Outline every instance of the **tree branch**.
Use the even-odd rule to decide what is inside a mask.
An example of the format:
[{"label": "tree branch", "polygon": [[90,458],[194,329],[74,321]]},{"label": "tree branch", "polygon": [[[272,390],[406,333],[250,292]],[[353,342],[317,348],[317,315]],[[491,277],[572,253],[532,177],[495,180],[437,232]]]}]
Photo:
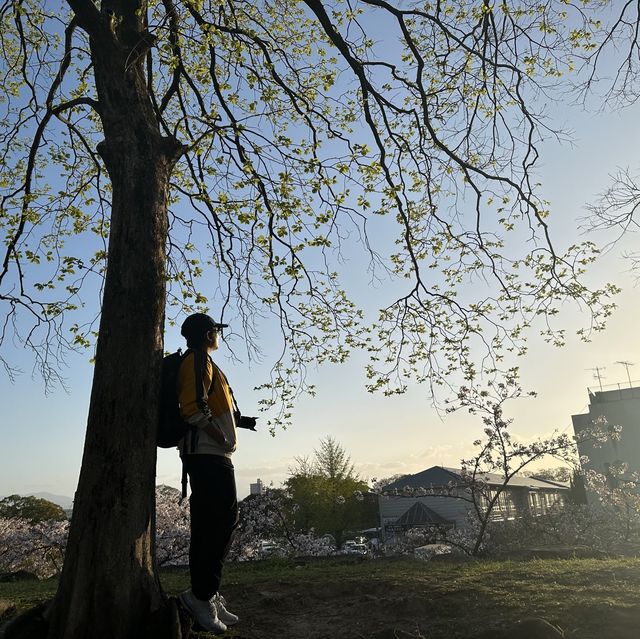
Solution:
[{"label": "tree branch", "polygon": [[66,0],[68,4],[76,16],[80,27],[90,35],[95,35],[99,29],[101,18],[100,12],[91,0]]}]

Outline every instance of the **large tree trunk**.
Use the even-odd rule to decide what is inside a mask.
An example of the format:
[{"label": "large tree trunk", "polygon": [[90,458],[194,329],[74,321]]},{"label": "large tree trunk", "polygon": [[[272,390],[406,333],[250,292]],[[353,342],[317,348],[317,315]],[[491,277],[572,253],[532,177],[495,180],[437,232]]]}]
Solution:
[{"label": "large tree trunk", "polygon": [[169,177],[181,150],[174,139],[162,137],[150,102],[142,68],[143,51],[128,44],[111,31],[91,35],[92,56],[105,139],[98,147],[109,173],[113,191],[107,269],[83,461],[75,501],[66,558],[49,625],[49,639],[127,639],[146,636],[166,609],[154,564],[155,425],[157,420],[157,394],[163,339],[168,192]]}]

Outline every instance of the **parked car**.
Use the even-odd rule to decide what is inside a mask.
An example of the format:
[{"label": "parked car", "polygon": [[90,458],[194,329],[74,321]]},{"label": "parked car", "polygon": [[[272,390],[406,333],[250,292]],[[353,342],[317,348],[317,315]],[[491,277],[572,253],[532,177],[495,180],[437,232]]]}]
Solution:
[{"label": "parked car", "polygon": [[262,541],[260,547],[258,551],[258,555],[260,558],[264,558],[272,556],[279,556],[282,552],[282,547],[278,544],[274,542],[268,541]]},{"label": "parked car", "polygon": [[414,549],[414,554],[416,558],[424,560],[429,560],[438,555],[450,555],[453,549],[451,545],[440,543],[436,543],[432,544],[428,544]]},{"label": "parked car", "polygon": [[364,555],[362,556],[370,554],[369,553],[369,549],[367,545],[362,543],[359,543],[354,546],[352,550],[353,554]]},{"label": "parked car", "polygon": [[366,544],[358,543],[354,542],[350,544],[345,543],[342,550],[343,554],[352,555],[360,555],[364,556],[369,554],[369,550]]},{"label": "parked car", "polygon": [[358,544],[358,542],[354,540],[350,539],[352,540],[347,540],[343,543],[342,548],[343,551],[349,549],[354,546]]}]

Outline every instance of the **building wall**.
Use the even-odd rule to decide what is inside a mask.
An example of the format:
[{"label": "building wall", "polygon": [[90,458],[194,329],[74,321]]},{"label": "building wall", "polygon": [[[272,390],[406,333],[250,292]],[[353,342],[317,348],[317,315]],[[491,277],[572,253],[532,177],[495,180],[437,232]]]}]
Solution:
[{"label": "building wall", "polygon": [[250,494],[253,495],[261,495],[264,493],[264,489],[263,482],[258,478],[255,483],[250,483]]},{"label": "building wall", "polygon": [[[467,515],[473,508],[473,504],[465,499],[450,497],[427,496],[415,497],[389,496],[379,495],[379,501],[380,523],[383,530],[388,526],[392,525],[400,517],[416,502],[421,502],[441,516],[453,522],[458,529],[465,529],[469,524]],[[543,515],[551,508],[564,504],[566,490],[529,490],[525,488],[514,488],[503,490],[492,510],[491,520],[496,521],[511,520],[529,513],[535,516]]]},{"label": "building wall", "polygon": [[640,470],[640,387],[630,387],[603,391],[589,392],[590,402],[588,412],[584,414],[573,415],[572,419],[575,433],[579,435],[584,429],[590,428],[595,420],[604,417],[609,427],[618,426],[622,427],[619,441],[608,442],[602,445],[595,446],[590,443],[584,443],[579,445],[580,456],[586,456],[590,459],[585,468],[606,474],[607,465],[619,461],[628,463],[631,470]]},{"label": "building wall", "polygon": [[567,502],[567,491],[563,492],[543,491],[530,491],[527,496],[527,503],[530,513],[535,517],[544,515],[555,508],[564,506]]}]

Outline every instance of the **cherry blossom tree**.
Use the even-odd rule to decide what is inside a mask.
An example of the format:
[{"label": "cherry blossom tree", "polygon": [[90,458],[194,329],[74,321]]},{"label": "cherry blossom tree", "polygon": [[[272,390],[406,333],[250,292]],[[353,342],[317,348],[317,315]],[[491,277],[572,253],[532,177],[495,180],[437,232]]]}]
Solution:
[{"label": "cherry blossom tree", "polygon": [[426,496],[458,499],[469,504],[465,526],[450,530],[442,530],[437,537],[472,555],[478,555],[489,550],[494,530],[505,527],[494,520],[501,501],[509,489],[509,484],[514,477],[525,473],[531,465],[543,461],[555,460],[578,467],[579,458],[577,445],[579,441],[588,441],[595,447],[620,436],[620,428],[610,426],[601,418],[575,436],[570,436],[557,430],[545,437],[538,437],[525,442],[512,431],[513,420],[505,415],[505,406],[509,401],[536,397],[534,392],[524,393],[519,383],[517,369],[511,369],[505,377],[497,378],[486,385],[473,384],[459,388],[456,399],[449,402],[448,412],[465,410],[481,419],[483,435],[472,443],[476,449],[475,455],[460,461],[459,478],[441,486],[413,488],[407,487],[399,492],[399,496],[416,497]]},{"label": "cherry blossom tree", "polygon": [[181,499],[181,491],[171,487],[162,485],[156,487],[156,557],[158,566],[177,565],[183,565],[188,563],[188,559],[190,536],[190,519],[188,502]]},{"label": "cherry blossom tree", "polygon": [[25,570],[32,573],[41,578],[45,578],[58,575],[61,569],[66,547],[69,525],[69,521],[47,520],[32,523],[25,519],[13,518],[0,518],[0,572],[14,572],[20,570]]},{"label": "cherry blossom tree", "polygon": [[[296,528],[295,518],[298,506],[285,489],[277,489],[269,488],[262,495],[249,496],[240,503],[240,524],[235,536],[230,553],[230,559],[241,561],[264,558],[268,556],[292,557],[306,557],[330,555],[336,553],[333,541],[311,529],[302,531]],[[266,543],[269,548],[268,552],[263,551]]]}]

